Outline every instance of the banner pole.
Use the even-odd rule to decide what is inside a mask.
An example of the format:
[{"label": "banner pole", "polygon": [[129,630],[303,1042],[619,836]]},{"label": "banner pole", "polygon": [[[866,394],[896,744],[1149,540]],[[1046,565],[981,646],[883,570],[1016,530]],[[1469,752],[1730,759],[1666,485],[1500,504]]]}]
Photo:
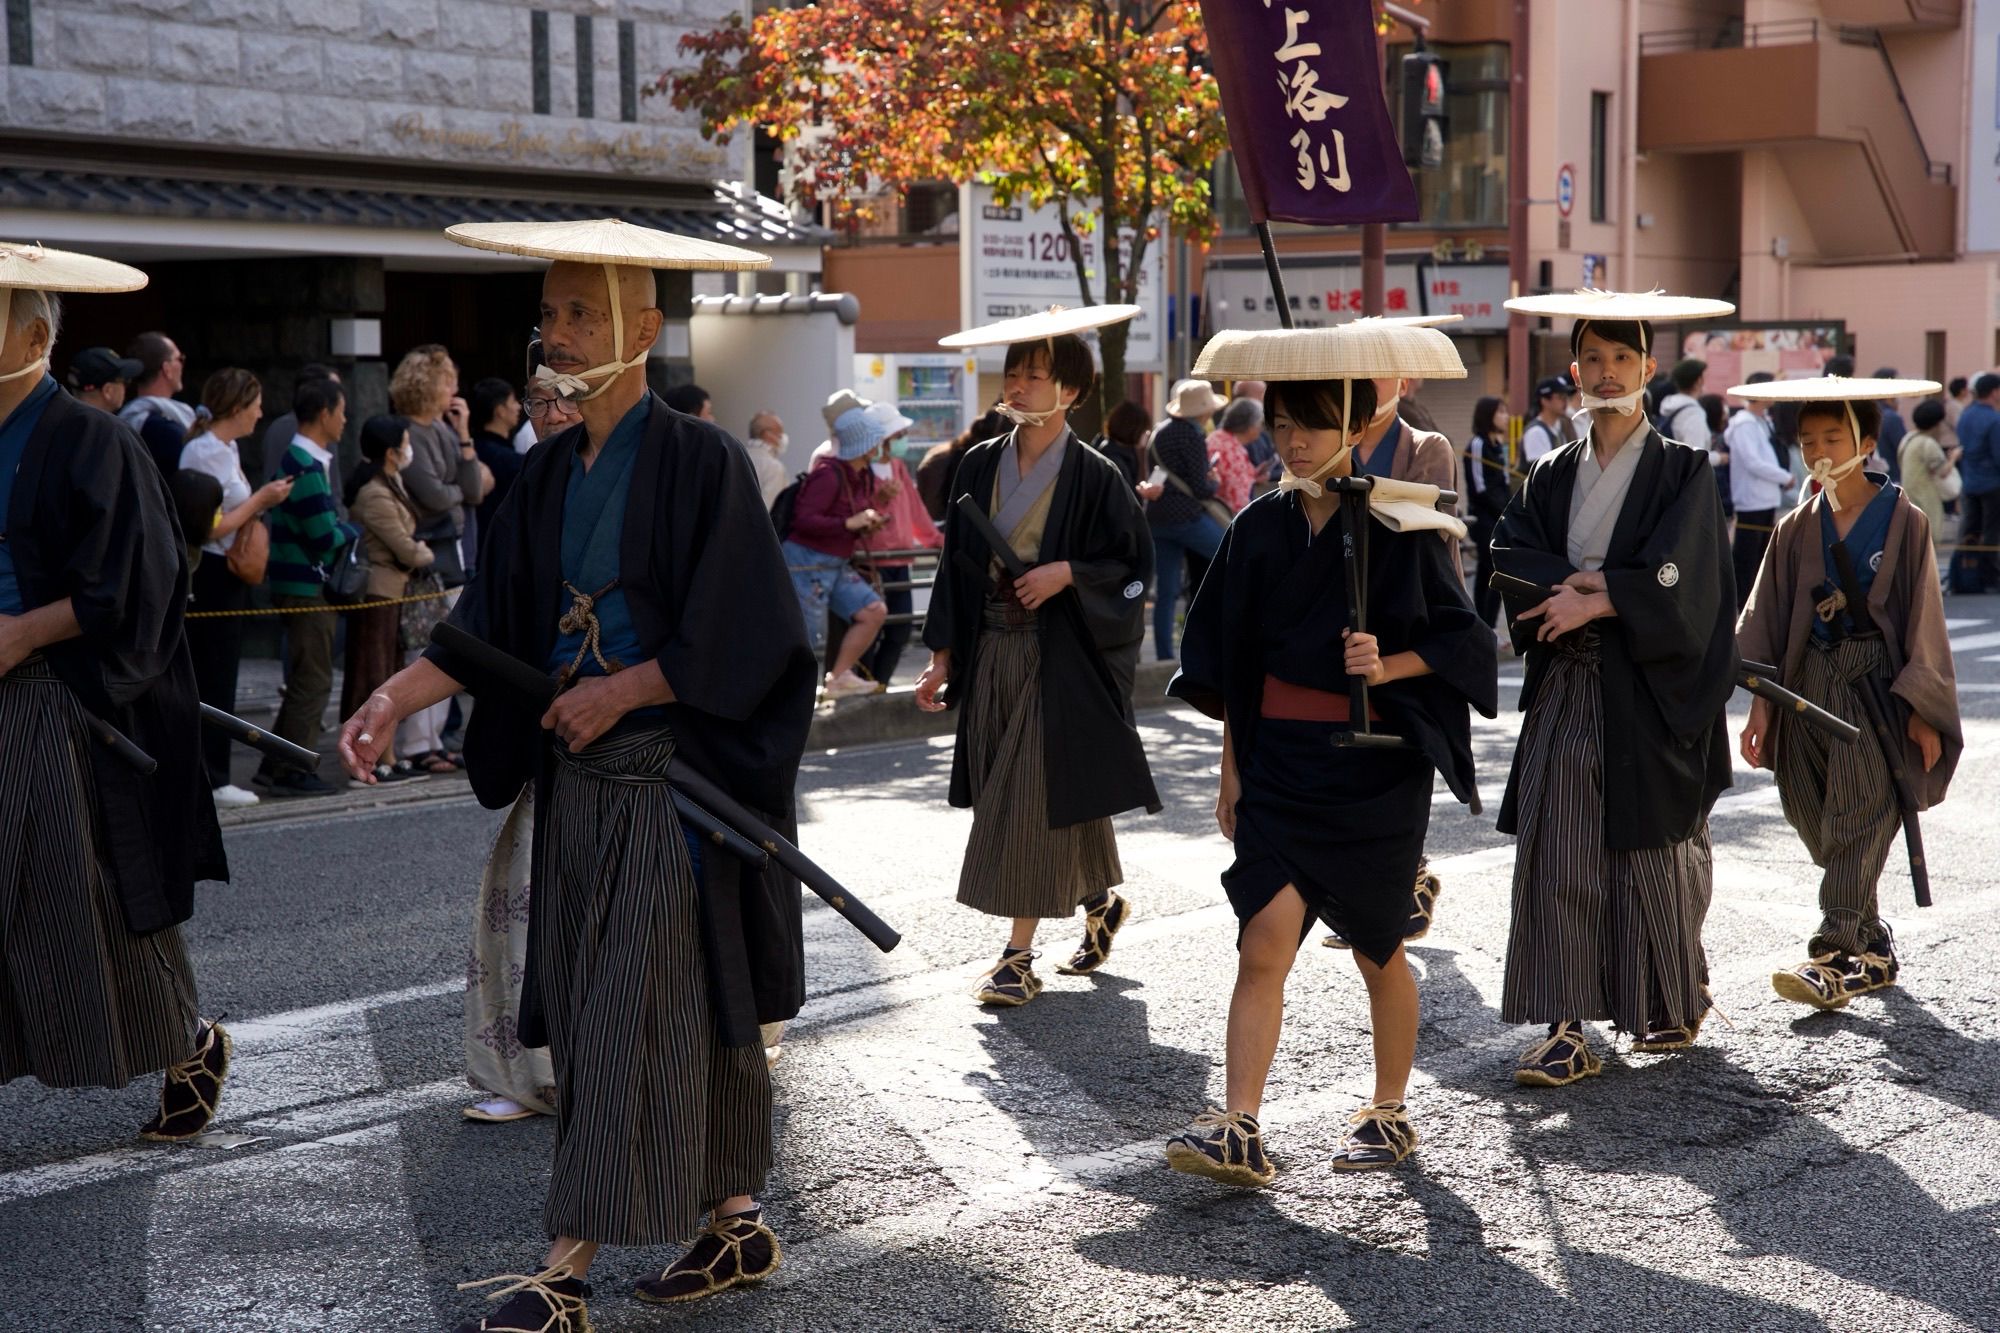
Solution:
[{"label": "banner pole", "polygon": [[1259,221],[1255,225],[1273,294],[1277,302],[1281,329],[1290,329],[1294,327],[1292,315],[1268,221]]}]

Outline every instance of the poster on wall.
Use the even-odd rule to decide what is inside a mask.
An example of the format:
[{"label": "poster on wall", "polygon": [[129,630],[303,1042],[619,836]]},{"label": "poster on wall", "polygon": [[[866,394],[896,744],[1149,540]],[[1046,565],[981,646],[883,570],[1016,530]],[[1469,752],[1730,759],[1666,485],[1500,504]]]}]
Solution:
[{"label": "poster on wall", "polygon": [[2000,0],[1974,0],[1972,7],[1972,60],[1968,154],[1963,175],[1962,205],[1965,209],[1966,249],[1971,252],[2000,251]]},{"label": "poster on wall", "polygon": [[1826,361],[1845,350],[1847,339],[1844,321],[1802,321],[1740,326],[1705,325],[1683,333],[1680,356],[1697,358],[1708,364],[1706,382],[1714,393],[1745,382],[1750,374],[1763,370],[1778,379],[1812,378],[1823,374]]},{"label": "poster on wall", "polygon": [[[998,206],[989,187],[975,184],[964,187],[961,197],[961,277],[967,302],[969,327],[1047,310],[1052,305],[1084,305],[1068,237],[1064,234],[1056,207],[1031,208],[1024,200]],[[1163,373],[1166,342],[1163,327],[1166,237],[1163,233],[1148,245],[1135,300],[1144,311],[1131,322],[1125,366],[1130,373]],[[1101,236],[1095,231],[1080,237],[1091,286],[1091,305],[1103,301],[1103,277],[1098,258]],[[980,369],[998,372],[1004,363],[1005,348],[977,349]]]}]

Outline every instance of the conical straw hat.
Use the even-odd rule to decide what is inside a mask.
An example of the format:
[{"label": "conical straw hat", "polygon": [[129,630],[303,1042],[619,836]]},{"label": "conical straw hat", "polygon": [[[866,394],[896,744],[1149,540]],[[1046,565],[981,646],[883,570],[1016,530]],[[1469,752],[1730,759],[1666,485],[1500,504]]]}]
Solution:
[{"label": "conical straw hat", "polygon": [[1451,340],[1435,328],[1397,320],[1366,318],[1331,327],[1283,330],[1228,330],[1217,334],[1204,348],[1192,372],[1198,378],[1219,380],[1258,379],[1269,381],[1396,378],[1461,379],[1468,375]]},{"label": "conical straw hat", "polygon": [[769,267],[770,256],[726,244],[630,224],[614,218],[579,221],[476,223],[457,224],[446,229],[446,237],[459,244],[478,249],[555,260],[664,269],[715,271],[741,271]]},{"label": "conical straw hat", "polygon": [[1042,340],[1069,334],[1079,334],[1129,320],[1143,312],[1141,306],[1129,304],[1103,304],[1072,308],[1056,306],[1046,311],[1001,321],[953,334],[939,340],[939,346],[954,349],[1000,346]]},{"label": "conical straw hat", "polygon": [[110,293],[136,291],[148,284],[147,274],[130,266],[92,256],[43,247],[38,244],[0,241],[0,288],[36,290],[61,293]]},{"label": "conical straw hat", "polygon": [[1537,316],[1585,320],[1666,322],[1727,316],[1735,312],[1735,305],[1717,299],[1669,295],[1659,290],[1642,293],[1611,292],[1592,289],[1580,289],[1570,292],[1512,298],[1504,303],[1506,310]]},{"label": "conical straw hat", "polygon": [[1734,386],[1726,391],[1727,396],[1747,400],[1795,402],[1816,402],[1882,400],[1934,395],[1941,391],[1941,384],[1928,380],[1857,378],[1827,376],[1805,379],[1778,380]]}]

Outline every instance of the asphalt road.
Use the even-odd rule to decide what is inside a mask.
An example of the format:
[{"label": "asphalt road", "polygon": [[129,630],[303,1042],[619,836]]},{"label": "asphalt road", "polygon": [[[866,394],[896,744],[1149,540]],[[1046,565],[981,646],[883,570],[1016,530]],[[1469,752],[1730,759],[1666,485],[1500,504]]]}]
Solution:
[{"label": "asphalt road", "polygon": [[[808,898],[809,1002],[778,1065],[779,1158],[766,1199],[788,1260],[764,1288],[664,1312],[625,1294],[673,1251],[606,1251],[596,1271],[595,1329],[1336,1329],[2000,1329],[2000,1008],[1993,979],[2000,706],[2000,598],[1950,602],[1971,746],[1948,803],[1926,820],[1937,907],[1918,913],[1897,852],[1882,890],[1903,958],[1903,985],[1834,1015],[1809,1014],[1770,993],[1768,972],[1801,960],[1817,883],[1764,774],[1745,774],[1715,812],[1716,894],[1706,936],[1723,1022],[1680,1056],[1610,1056],[1605,1077],[1564,1091],[1515,1088],[1510,1068],[1533,1034],[1496,1020],[1512,848],[1491,826],[1519,718],[1478,725],[1485,817],[1437,797],[1429,847],[1446,883],[1436,930],[1414,950],[1426,1010],[1411,1105],[1424,1145],[1402,1170],[1355,1178],[1325,1164],[1370,1081],[1364,992],[1347,956],[1308,944],[1300,954],[1264,1122],[1282,1174],[1264,1193],[1233,1193],[1164,1169],[1160,1143],[1219,1093],[1234,926],[1215,879],[1229,857],[1211,819],[1218,729],[1184,712],[1153,712],[1143,726],[1167,810],[1120,821],[1120,848],[1138,915],[1096,978],[1054,977],[1074,930],[1044,931],[1046,994],[1017,1012],[980,1012],[967,993],[1002,932],[951,901],[969,817],[944,805],[949,744],[924,742],[808,757],[803,843],[906,935],[886,958]],[[230,828],[234,884],[205,887],[189,937],[207,1012],[228,1012],[238,1058],[220,1125],[264,1140],[234,1149],[145,1146],[132,1137],[156,1095],[151,1078],[118,1092],[0,1087],[0,1330],[387,1330],[447,1328],[482,1306],[455,1283],[534,1268],[552,1127],[465,1123],[460,987],[478,873],[499,818],[443,782],[414,803],[369,813],[303,805]]]}]

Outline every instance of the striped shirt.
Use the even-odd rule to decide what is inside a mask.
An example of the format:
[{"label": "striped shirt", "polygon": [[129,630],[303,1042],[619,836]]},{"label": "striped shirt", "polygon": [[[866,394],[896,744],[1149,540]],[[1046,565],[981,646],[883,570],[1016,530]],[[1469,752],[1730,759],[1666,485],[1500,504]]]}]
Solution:
[{"label": "striped shirt", "polygon": [[297,436],[281,460],[277,474],[294,482],[290,495],[273,510],[268,575],[273,594],[307,597],[318,596],[323,586],[323,569],[335,552],[357,536],[360,529],[339,519],[332,499],[327,474],[328,453],[304,436]]}]

